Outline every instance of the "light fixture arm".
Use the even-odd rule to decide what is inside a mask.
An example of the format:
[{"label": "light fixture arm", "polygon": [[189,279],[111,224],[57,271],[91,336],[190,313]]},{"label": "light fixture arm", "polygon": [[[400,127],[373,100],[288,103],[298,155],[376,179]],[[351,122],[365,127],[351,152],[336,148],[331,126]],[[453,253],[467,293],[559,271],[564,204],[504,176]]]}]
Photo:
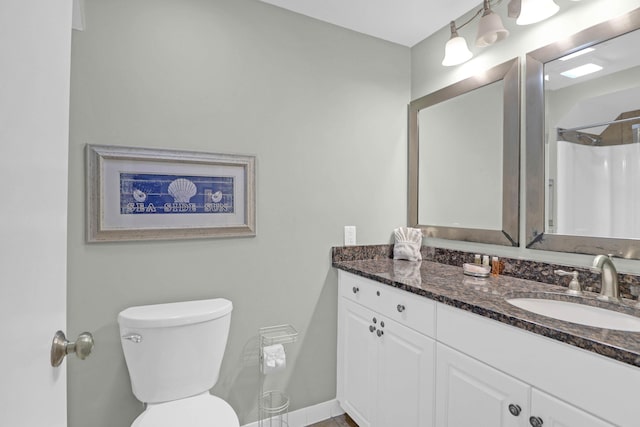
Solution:
[{"label": "light fixture arm", "polygon": [[458,26],[455,25],[455,21],[452,21],[453,25],[454,24],[452,28],[454,28],[457,30],[461,29],[465,26],[467,25],[480,15],[484,10],[484,8],[483,8],[479,10],[474,14],[474,15],[462,24]]},{"label": "light fixture arm", "polygon": [[475,14],[466,21],[460,25],[456,25],[454,20],[452,22],[451,29],[453,34],[455,30],[457,35],[457,30],[461,29],[470,23],[475,19],[482,14],[486,14],[490,12],[491,7],[498,5],[503,1],[501,0],[496,0],[492,5],[491,0],[484,0],[483,7],[478,10]]},{"label": "light fixture arm", "polygon": [[455,24],[455,21],[451,21],[450,26],[450,38],[458,37],[457,29],[458,29]]},{"label": "light fixture arm", "polygon": [[491,13],[492,13],[491,8],[490,1],[488,0],[484,0],[483,7],[483,14],[481,15],[485,16]]}]

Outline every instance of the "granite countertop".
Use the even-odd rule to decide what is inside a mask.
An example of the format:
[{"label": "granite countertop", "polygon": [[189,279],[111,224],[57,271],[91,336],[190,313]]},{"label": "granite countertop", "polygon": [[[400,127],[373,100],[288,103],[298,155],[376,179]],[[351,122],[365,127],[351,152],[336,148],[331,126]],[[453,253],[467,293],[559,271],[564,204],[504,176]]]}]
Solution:
[{"label": "granite countertop", "polygon": [[388,285],[519,328],[541,335],[632,365],[640,367],[640,332],[627,332],[580,325],[550,318],[518,308],[505,301],[505,297],[534,293],[538,296],[550,299],[569,299],[582,298],[582,303],[610,308],[640,317],[640,309],[634,308],[635,301],[625,299],[621,304],[603,302],[596,299],[597,294],[588,291],[581,297],[567,296],[565,287],[501,275],[480,279],[464,275],[461,267],[443,264],[424,260],[419,263],[387,258],[383,259],[351,260],[347,261],[333,260],[333,267]]}]

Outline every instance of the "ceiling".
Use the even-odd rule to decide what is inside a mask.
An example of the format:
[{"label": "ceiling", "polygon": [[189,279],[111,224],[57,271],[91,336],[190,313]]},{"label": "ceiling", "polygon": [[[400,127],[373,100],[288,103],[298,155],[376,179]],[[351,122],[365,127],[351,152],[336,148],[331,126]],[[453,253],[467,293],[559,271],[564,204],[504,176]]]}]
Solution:
[{"label": "ceiling", "polygon": [[[640,57],[634,53],[640,45],[640,31],[634,31],[592,46],[593,50],[585,54],[563,61],[559,59],[544,64],[545,82],[545,90],[553,91],[575,85],[579,85],[580,98],[570,110],[554,126],[570,129],[588,124],[595,124],[616,120],[622,112],[628,112],[638,110],[638,99],[640,99],[640,87],[620,89],[625,86],[607,84],[607,77],[615,73],[622,73],[617,76],[620,83],[629,80],[634,81],[640,69]],[[573,79],[560,75],[561,72],[589,63],[604,67],[597,72]],[[593,126],[582,130],[592,134],[600,135],[606,130],[608,126]],[[572,95],[560,94],[555,96],[563,97]],[[592,94],[586,97],[582,94]]]},{"label": "ceiling", "polygon": [[[592,46],[592,51],[569,60],[563,61],[559,59],[549,62],[544,65],[545,79],[545,90],[555,90],[560,89],[594,79],[600,78],[604,76],[636,67],[640,67],[640,55],[636,54],[637,50],[637,46],[640,46],[640,31],[634,31]],[[560,73],[584,64],[592,63],[597,65],[603,67],[601,71],[578,78],[573,79],[562,76]]]},{"label": "ceiling", "polygon": [[261,0],[261,1],[307,16],[361,33],[409,47],[413,46],[447,25],[453,20],[475,8],[481,8],[482,1],[476,0]]}]

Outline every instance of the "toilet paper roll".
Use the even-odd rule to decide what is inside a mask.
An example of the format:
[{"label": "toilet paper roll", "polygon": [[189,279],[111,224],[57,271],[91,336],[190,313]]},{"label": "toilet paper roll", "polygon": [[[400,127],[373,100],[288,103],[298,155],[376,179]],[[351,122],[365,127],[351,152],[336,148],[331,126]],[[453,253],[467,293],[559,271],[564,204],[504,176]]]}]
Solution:
[{"label": "toilet paper roll", "polygon": [[263,373],[267,374],[280,371],[285,369],[286,365],[286,355],[282,344],[278,344],[274,345],[263,347]]}]

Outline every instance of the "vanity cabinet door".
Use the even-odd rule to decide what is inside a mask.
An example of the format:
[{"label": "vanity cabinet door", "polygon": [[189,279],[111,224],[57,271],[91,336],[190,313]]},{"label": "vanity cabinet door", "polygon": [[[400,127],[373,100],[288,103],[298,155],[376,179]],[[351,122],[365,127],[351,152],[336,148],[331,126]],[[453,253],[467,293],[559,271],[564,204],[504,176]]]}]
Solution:
[{"label": "vanity cabinet door", "polygon": [[438,343],[437,348],[436,393],[436,426],[441,427],[459,427],[480,426],[503,427],[529,427],[529,410],[530,386],[495,369],[446,346]]},{"label": "vanity cabinet door", "polygon": [[341,305],[338,329],[339,329],[338,356],[338,399],[343,408],[353,419],[359,427],[372,427],[372,419],[374,415],[377,384],[377,352],[378,338],[375,333],[373,320],[376,316],[374,312],[345,298],[341,298]]},{"label": "vanity cabinet door", "polygon": [[531,417],[538,420],[533,420],[531,425],[538,426],[538,421],[542,421],[542,427],[571,427],[575,426],[584,427],[614,427],[614,425],[597,418],[578,408],[540,391],[533,389],[531,399]]},{"label": "vanity cabinet door", "polygon": [[[368,280],[341,275],[338,312],[337,373],[337,398],[344,410],[352,417],[359,427],[434,427],[435,351],[435,340],[402,323],[406,321],[410,324],[425,316],[431,322],[425,322],[430,330],[434,330],[433,317],[435,310],[433,304],[426,305],[427,313],[419,312],[426,307],[406,298],[400,301],[404,305],[402,310],[396,309],[399,302],[392,298],[393,292],[373,286]],[[399,317],[399,322],[381,312],[386,310]],[[408,311],[410,315],[403,316]]]},{"label": "vanity cabinet door", "polygon": [[381,427],[399,426],[406,427],[432,427],[434,422],[435,351],[435,341],[400,324],[387,318],[383,318],[378,324],[378,330],[376,336],[378,343],[378,399],[375,425]]}]

